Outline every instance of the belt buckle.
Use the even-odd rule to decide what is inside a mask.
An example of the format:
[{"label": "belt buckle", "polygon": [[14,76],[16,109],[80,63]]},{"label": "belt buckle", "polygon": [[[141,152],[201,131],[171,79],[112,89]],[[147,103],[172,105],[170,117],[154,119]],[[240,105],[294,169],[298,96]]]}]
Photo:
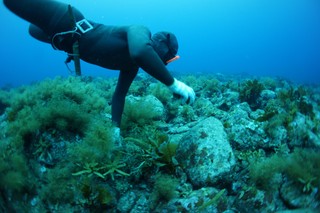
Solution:
[{"label": "belt buckle", "polygon": [[93,26],[85,19],[83,19],[81,20],[77,22],[76,23],[77,30],[78,28],[83,34],[93,29]]}]

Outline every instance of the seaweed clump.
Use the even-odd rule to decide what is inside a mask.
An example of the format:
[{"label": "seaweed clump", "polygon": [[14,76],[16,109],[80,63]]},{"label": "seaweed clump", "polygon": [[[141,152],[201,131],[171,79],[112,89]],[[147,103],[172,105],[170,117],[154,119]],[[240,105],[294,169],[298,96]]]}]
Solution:
[{"label": "seaweed clump", "polygon": [[294,116],[299,112],[305,115],[310,117],[312,119],[315,117],[314,108],[312,104],[311,104],[309,100],[311,99],[310,94],[306,87],[300,86],[296,88],[295,89],[292,85],[287,89],[281,89],[278,93],[279,101],[280,101],[279,105],[283,107],[293,116]]},{"label": "seaweed clump", "polygon": [[[10,96],[10,99],[0,100],[6,104],[5,114],[6,128],[1,131],[3,135],[0,139],[0,156],[1,162],[0,192],[3,196],[0,200],[1,206],[8,210],[25,212],[29,209],[32,202],[40,202],[38,196],[43,196],[39,208],[44,205],[48,207],[58,204],[65,204],[75,202],[77,196],[82,193],[76,184],[83,179],[84,175],[74,177],[71,173],[77,171],[79,162],[84,163],[99,162],[106,167],[112,162],[113,141],[111,130],[113,126],[106,116],[101,116],[110,112],[110,108],[106,105],[107,99],[111,98],[111,93],[105,92],[106,84],[93,83],[80,78],[71,77],[66,79],[58,78],[41,82],[31,86],[1,92],[1,97]],[[96,177],[90,177],[92,185],[96,183]],[[10,199],[15,201],[15,205],[10,206]],[[29,204],[25,205],[26,200]]]},{"label": "seaweed clump", "polygon": [[307,149],[295,149],[293,153],[285,155],[276,154],[270,157],[260,161],[253,162],[250,166],[250,176],[257,186],[266,189],[273,189],[280,186],[272,182],[278,173],[284,175],[292,181],[300,186],[302,193],[311,193],[313,189],[320,187],[320,152],[315,150]]},{"label": "seaweed clump", "polygon": [[135,137],[127,137],[124,139],[127,143],[127,151],[129,151],[128,155],[131,156],[127,161],[132,169],[132,174],[138,178],[143,174],[145,175],[151,171],[157,171],[161,168],[162,170],[170,173],[174,173],[178,163],[175,157],[178,144],[176,141],[170,141],[168,135],[155,130],[150,130],[149,129],[149,133],[153,131],[151,136],[140,137],[140,139]]},{"label": "seaweed clump", "polygon": [[153,190],[151,196],[152,204],[151,208],[154,209],[156,204],[158,204],[162,202],[167,202],[174,198],[178,197],[179,192],[178,194],[177,188],[179,184],[179,180],[178,179],[166,174],[159,174],[155,176],[155,181]]},{"label": "seaweed clump", "polygon": [[[311,144],[307,142],[311,139],[310,130],[317,134],[318,130],[317,127],[318,119],[316,115],[316,106],[312,103],[312,99],[311,94],[306,87],[302,86],[296,87],[291,86],[287,88],[282,88],[277,91],[277,98],[269,101],[264,109],[264,113],[256,120],[260,122],[264,122],[264,129],[265,131],[271,139],[275,139],[279,138],[279,128],[285,129],[286,133],[286,137],[293,141],[297,144],[301,144],[301,146],[310,146]],[[294,124],[300,120],[304,120],[303,124],[299,125],[299,130],[298,132]]]},{"label": "seaweed clump", "polygon": [[265,86],[256,79],[253,80],[250,80],[246,81],[240,90],[240,95],[239,97],[241,102],[247,102],[252,109],[254,110],[258,108],[259,108],[259,104],[258,99],[259,98],[261,93]]}]

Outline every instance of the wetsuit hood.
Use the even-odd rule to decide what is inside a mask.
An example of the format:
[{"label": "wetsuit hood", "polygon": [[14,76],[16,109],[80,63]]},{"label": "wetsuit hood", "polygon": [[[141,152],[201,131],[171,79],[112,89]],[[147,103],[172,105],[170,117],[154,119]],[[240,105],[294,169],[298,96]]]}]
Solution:
[{"label": "wetsuit hood", "polygon": [[155,50],[160,57],[162,61],[166,64],[167,64],[169,60],[175,57],[178,51],[178,43],[177,39],[175,35],[169,32],[158,32],[153,35],[151,39],[152,41],[152,45]]}]

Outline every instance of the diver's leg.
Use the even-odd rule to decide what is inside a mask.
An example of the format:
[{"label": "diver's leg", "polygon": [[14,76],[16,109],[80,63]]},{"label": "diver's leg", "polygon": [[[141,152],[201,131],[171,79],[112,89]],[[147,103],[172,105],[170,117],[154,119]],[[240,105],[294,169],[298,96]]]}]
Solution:
[{"label": "diver's leg", "polygon": [[59,11],[63,8],[65,8],[63,10],[67,11],[67,4],[62,3],[54,0],[5,0],[3,1],[6,7],[18,16],[24,19],[29,22],[34,24],[38,26],[43,24],[46,23],[46,24],[50,23],[52,17]]},{"label": "diver's leg", "polygon": [[36,25],[30,24],[29,29],[29,34],[34,38],[40,41],[47,43],[51,43],[51,41],[50,36],[49,36],[45,33],[44,32],[41,28],[37,27]]},{"label": "diver's leg", "polygon": [[[18,16],[42,29],[43,31],[49,35],[69,29],[70,29],[71,23],[70,15],[68,13],[68,4],[62,3],[58,1],[52,0],[3,0],[6,7]],[[83,17],[80,12],[74,9],[75,16]]]}]

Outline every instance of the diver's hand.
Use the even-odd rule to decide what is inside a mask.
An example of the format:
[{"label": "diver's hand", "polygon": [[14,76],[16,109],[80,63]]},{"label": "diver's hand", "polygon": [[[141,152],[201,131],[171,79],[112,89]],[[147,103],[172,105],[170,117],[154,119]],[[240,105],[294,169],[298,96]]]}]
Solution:
[{"label": "diver's hand", "polygon": [[122,138],[120,132],[120,128],[118,127],[112,127],[111,132],[111,137],[113,141],[113,142],[117,147],[121,147],[122,145]]},{"label": "diver's hand", "polygon": [[181,96],[184,103],[191,104],[194,102],[195,98],[195,93],[193,89],[182,82],[177,80],[178,79],[174,79],[174,83],[170,86],[169,87],[169,88],[173,93],[178,95]]}]

